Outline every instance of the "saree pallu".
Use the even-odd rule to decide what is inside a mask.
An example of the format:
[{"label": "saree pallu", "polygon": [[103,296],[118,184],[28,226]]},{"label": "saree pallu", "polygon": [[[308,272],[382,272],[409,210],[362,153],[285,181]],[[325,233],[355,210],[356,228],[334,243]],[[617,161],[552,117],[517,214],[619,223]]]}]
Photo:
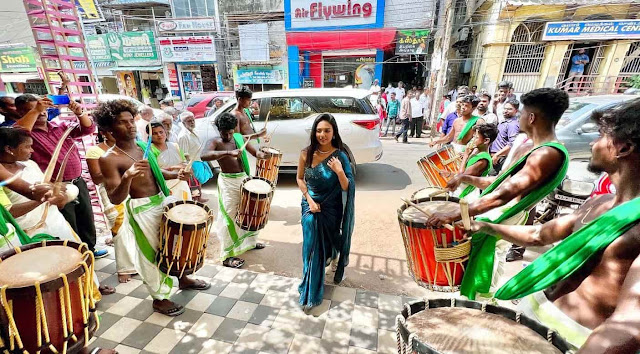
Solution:
[{"label": "saree pallu", "polygon": [[[333,282],[339,283],[344,278],[344,270],[349,262],[349,255],[354,222],[355,181],[347,155],[341,151],[336,151],[315,167],[305,167],[305,179],[310,197],[320,205],[321,211],[317,213],[311,213],[307,200],[303,196],[301,205],[302,209],[303,247],[302,251],[303,263],[302,281],[299,287],[300,298],[299,303],[304,306],[316,306],[323,302],[325,267],[332,259],[337,259],[338,263]],[[327,164],[330,158],[338,156],[342,164],[343,169],[349,181],[349,185],[346,191],[342,190],[338,177]]]}]

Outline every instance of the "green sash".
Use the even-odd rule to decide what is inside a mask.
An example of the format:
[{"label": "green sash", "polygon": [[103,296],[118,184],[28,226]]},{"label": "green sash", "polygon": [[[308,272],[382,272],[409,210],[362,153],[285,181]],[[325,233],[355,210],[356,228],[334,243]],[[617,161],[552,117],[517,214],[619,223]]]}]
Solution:
[{"label": "green sash", "polygon": [[8,236],[9,230],[7,224],[10,224],[14,226],[16,236],[17,236],[21,244],[16,246],[26,245],[29,244],[43,241],[48,240],[54,240],[58,239],[50,235],[41,233],[37,234],[30,238],[21,228],[10,213],[10,212],[5,209],[4,206],[0,205],[0,235],[3,237]]},{"label": "green sash", "polygon": [[502,300],[509,300],[523,297],[545,289],[568,277],[583,266],[591,257],[605,248],[620,236],[640,222],[640,196],[614,208],[596,218],[568,237],[559,244],[546,252],[512,278],[496,292],[495,297]]},{"label": "green sash", "polygon": [[[482,172],[481,176],[486,177],[493,167],[491,155],[487,152],[481,152],[468,159],[465,169],[473,165],[479,161],[483,159],[487,160],[488,162],[487,168]],[[458,198],[464,198],[477,188],[473,185],[468,185],[462,192]]]},{"label": "green sash", "polygon": [[[250,109],[249,108],[245,108],[244,111],[248,118],[252,129],[255,132],[257,132],[254,125],[253,120],[253,116]],[[260,139],[258,138],[257,137],[257,142],[260,143]]]},{"label": "green sash", "polygon": [[[497,238],[484,233],[475,233],[472,238],[472,249],[460,289],[461,294],[472,300],[476,298],[476,293],[489,293],[494,261],[494,255]],[[534,148],[516,162],[506,171],[500,174],[497,179],[480,195],[484,196],[494,191],[501,183],[521,169],[532,152],[545,146],[556,148],[564,155],[564,161],[558,173],[549,181],[524,197],[518,202],[506,210],[496,220],[481,217],[476,220],[499,224],[521,212],[529,209],[554,190],[563,180],[568,169],[569,159],[568,151],[562,144],[555,142],[547,142]]]},{"label": "green sash", "polygon": [[[248,158],[246,152],[246,148],[240,152],[240,158],[243,170],[247,175],[250,175],[250,168]],[[242,148],[243,145],[244,147],[244,140],[241,133],[233,133],[233,138],[236,144],[237,148]]]},{"label": "green sash", "polygon": [[[156,155],[154,154],[149,154],[147,158],[154,177],[158,186],[161,190],[165,196],[169,196],[170,192],[167,186],[161,170],[157,162]],[[136,141],[139,147],[144,150],[146,146],[145,142]]]},{"label": "green sash", "polygon": [[474,126],[475,126],[476,122],[481,118],[477,116],[472,116],[463,129],[459,134],[457,138],[458,141],[462,141],[462,140],[467,134]]}]

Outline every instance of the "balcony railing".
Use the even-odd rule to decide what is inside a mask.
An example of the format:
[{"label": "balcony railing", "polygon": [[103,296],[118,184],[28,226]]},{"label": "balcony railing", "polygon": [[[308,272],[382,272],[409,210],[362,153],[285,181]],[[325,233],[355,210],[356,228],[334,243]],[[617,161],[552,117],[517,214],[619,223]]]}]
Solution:
[{"label": "balcony railing", "polygon": [[622,74],[615,76],[585,75],[576,76],[572,78],[568,78],[558,83],[555,87],[565,90],[571,95],[584,95],[591,94],[595,95],[610,94],[621,94],[630,87],[629,80],[630,78],[640,74]]}]

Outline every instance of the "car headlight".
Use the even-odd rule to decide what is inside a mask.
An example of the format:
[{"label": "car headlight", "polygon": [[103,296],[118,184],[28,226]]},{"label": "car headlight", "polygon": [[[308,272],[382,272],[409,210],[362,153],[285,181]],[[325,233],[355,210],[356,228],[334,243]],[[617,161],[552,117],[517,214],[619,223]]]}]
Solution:
[{"label": "car headlight", "polygon": [[587,197],[591,195],[595,186],[593,182],[586,182],[573,180],[569,179],[565,179],[562,183],[561,188],[564,191],[573,195]]}]

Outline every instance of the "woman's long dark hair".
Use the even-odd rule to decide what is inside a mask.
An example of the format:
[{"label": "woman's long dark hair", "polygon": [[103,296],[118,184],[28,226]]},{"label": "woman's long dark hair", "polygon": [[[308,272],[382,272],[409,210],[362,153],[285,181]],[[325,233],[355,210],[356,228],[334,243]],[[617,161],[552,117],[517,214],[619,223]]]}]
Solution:
[{"label": "woman's long dark hair", "polygon": [[332,125],[333,133],[333,137],[331,141],[332,146],[339,150],[344,150],[343,142],[339,134],[338,127],[335,118],[331,114],[327,113],[323,113],[318,116],[315,120],[312,127],[310,135],[310,145],[306,149],[307,154],[306,161],[306,167],[311,167],[313,156],[319,145],[316,135],[317,126],[320,122],[325,121]]}]

